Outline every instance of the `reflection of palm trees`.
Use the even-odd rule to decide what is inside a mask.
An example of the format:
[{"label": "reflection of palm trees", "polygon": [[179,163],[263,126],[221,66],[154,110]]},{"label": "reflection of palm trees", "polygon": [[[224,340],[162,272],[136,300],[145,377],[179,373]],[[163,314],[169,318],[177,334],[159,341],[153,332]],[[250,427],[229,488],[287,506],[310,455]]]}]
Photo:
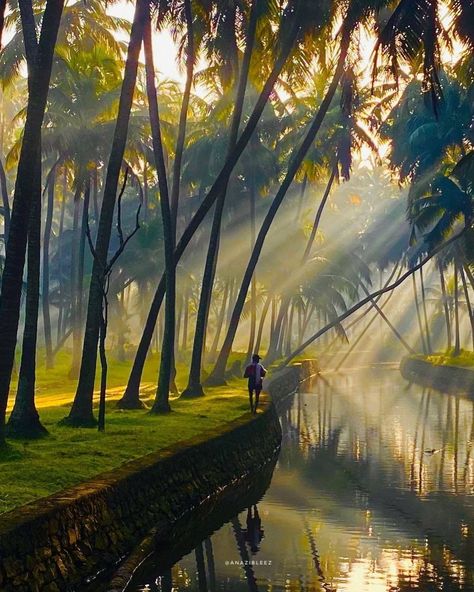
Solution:
[{"label": "reflection of palm trees", "polygon": [[429,412],[429,408],[431,395],[431,391],[428,391],[426,399],[426,404],[424,417],[423,422],[422,436],[421,440],[420,455],[419,474],[419,478],[418,489],[419,493],[422,493],[423,483],[423,474],[424,460],[425,440],[426,426]]},{"label": "reflection of palm trees", "polygon": [[413,492],[415,485],[415,477],[416,455],[419,426],[425,399],[426,389],[423,389],[422,394],[418,408],[417,418],[416,420],[415,429],[412,458],[411,464],[410,479],[411,489]]},{"label": "reflection of palm trees", "polygon": [[170,567],[169,569],[165,570],[161,576],[160,576],[158,581],[159,583],[159,591],[162,592],[172,592],[173,587],[172,582],[172,572]]},{"label": "reflection of palm trees", "polygon": [[249,592],[258,592],[258,588],[254,572],[251,564],[250,563],[249,557],[245,543],[240,522],[238,517],[235,517],[232,521],[232,526],[235,538],[241,559],[248,586]]},{"label": "reflection of palm trees", "polygon": [[467,490],[469,471],[471,456],[472,448],[474,436],[474,402],[472,403],[471,418],[471,426],[469,439],[467,445],[466,455],[463,474],[463,479],[464,489]]},{"label": "reflection of palm trees", "polygon": [[215,592],[216,588],[215,564],[213,551],[212,542],[211,538],[206,538],[204,542],[206,553],[207,559],[207,563],[209,582],[209,592]]},{"label": "reflection of palm trees", "polygon": [[207,583],[206,572],[202,542],[200,542],[195,548],[195,553],[196,565],[198,577],[198,584],[199,592],[207,592]]},{"label": "reflection of palm trees", "polygon": [[312,531],[307,521],[303,517],[304,529],[310,546],[312,559],[320,581],[321,581],[322,587],[329,592],[330,592],[334,589],[327,582],[320,562],[319,555],[316,545],[315,539],[313,535]]}]

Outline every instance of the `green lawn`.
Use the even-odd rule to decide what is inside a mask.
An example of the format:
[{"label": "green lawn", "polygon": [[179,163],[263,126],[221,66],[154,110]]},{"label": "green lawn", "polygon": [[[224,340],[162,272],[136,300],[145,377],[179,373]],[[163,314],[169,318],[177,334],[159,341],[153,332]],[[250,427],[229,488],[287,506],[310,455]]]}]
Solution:
[{"label": "green lawn", "polygon": [[[65,353],[54,371],[45,372],[41,367],[38,373],[38,398],[41,419],[51,435],[39,440],[10,440],[8,449],[0,454],[0,513],[33,500],[50,494],[83,481],[101,472],[112,469],[127,461],[192,437],[230,421],[248,412],[248,400],[244,380],[231,381],[228,387],[207,389],[205,397],[194,400],[172,399],[173,412],[165,416],[150,415],[147,411],[124,411],[116,409],[114,400],[108,403],[106,419],[106,432],[101,434],[94,429],[68,428],[57,424],[68,413],[69,403],[55,406],[42,406],[49,398],[63,392],[74,392],[75,382],[66,378],[64,372],[69,366],[68,357]],[[128,377],[130,363],[118,364],[114,362],[110,366],[110,388],[124,385]],[[154,381],[156,376],[156,358],[148,361],[143,381]],[[182,388],[186,379],[186,368],[178,366],[178,386]]]}]

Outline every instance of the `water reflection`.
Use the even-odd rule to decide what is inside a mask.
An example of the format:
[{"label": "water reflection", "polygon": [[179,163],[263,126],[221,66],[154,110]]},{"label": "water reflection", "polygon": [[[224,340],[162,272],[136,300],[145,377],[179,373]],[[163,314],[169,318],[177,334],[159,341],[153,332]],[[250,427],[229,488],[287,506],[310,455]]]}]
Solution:
[{"label": "water reflection", "polygon": [[407,385],[395,371],[380,370],[373,373],[358,373],[320,378],[303,392],[287,399],[280,411],[284,442],[270,488],[257,507],[253,503],[168,569],[152,563],[132,583],[131,590],[197,590],[322,591],[381,592],[474,590],[474,484],[472,447],[474,435],[474,401]]}]

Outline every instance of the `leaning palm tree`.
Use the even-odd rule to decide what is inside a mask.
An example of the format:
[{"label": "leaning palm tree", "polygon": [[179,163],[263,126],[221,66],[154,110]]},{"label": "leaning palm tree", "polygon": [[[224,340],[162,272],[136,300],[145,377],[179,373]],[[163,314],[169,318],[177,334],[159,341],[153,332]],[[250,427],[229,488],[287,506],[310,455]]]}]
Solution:
[{"label": "leaning palm tree", "polygon": [[148,0],[137,0],[131,32],[113,140],[108,163],[96,240],[94,261],[90,286],[81,364],[78,384],[72,407],[64,423],[75,426],[94,426],[96,422],[93,414],[92,401],[96,369],[100,321],[102,313],[103,277],[102,270],[106,266],[119,180],[123,162],[130,116],[137,76],[139,56],[145,29],[148,7]]}]

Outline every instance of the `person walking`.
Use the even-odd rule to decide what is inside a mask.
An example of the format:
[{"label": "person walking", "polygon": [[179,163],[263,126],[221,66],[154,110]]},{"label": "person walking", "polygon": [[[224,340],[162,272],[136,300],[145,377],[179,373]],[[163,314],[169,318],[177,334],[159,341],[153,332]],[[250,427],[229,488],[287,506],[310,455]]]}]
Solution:
[{"label": "person walking", "polygon": [[[248,378],[248,387],[251,413],[256,414],[259,401],[259,397],[263,386],[263,379],[266,374],[266,370],[260,362],[261,357],[257,354],[253,354],[252,359],[252,363],[245,368],[244,378]],[[254,392],[255,394],[255,404],[253,397]]]}]

